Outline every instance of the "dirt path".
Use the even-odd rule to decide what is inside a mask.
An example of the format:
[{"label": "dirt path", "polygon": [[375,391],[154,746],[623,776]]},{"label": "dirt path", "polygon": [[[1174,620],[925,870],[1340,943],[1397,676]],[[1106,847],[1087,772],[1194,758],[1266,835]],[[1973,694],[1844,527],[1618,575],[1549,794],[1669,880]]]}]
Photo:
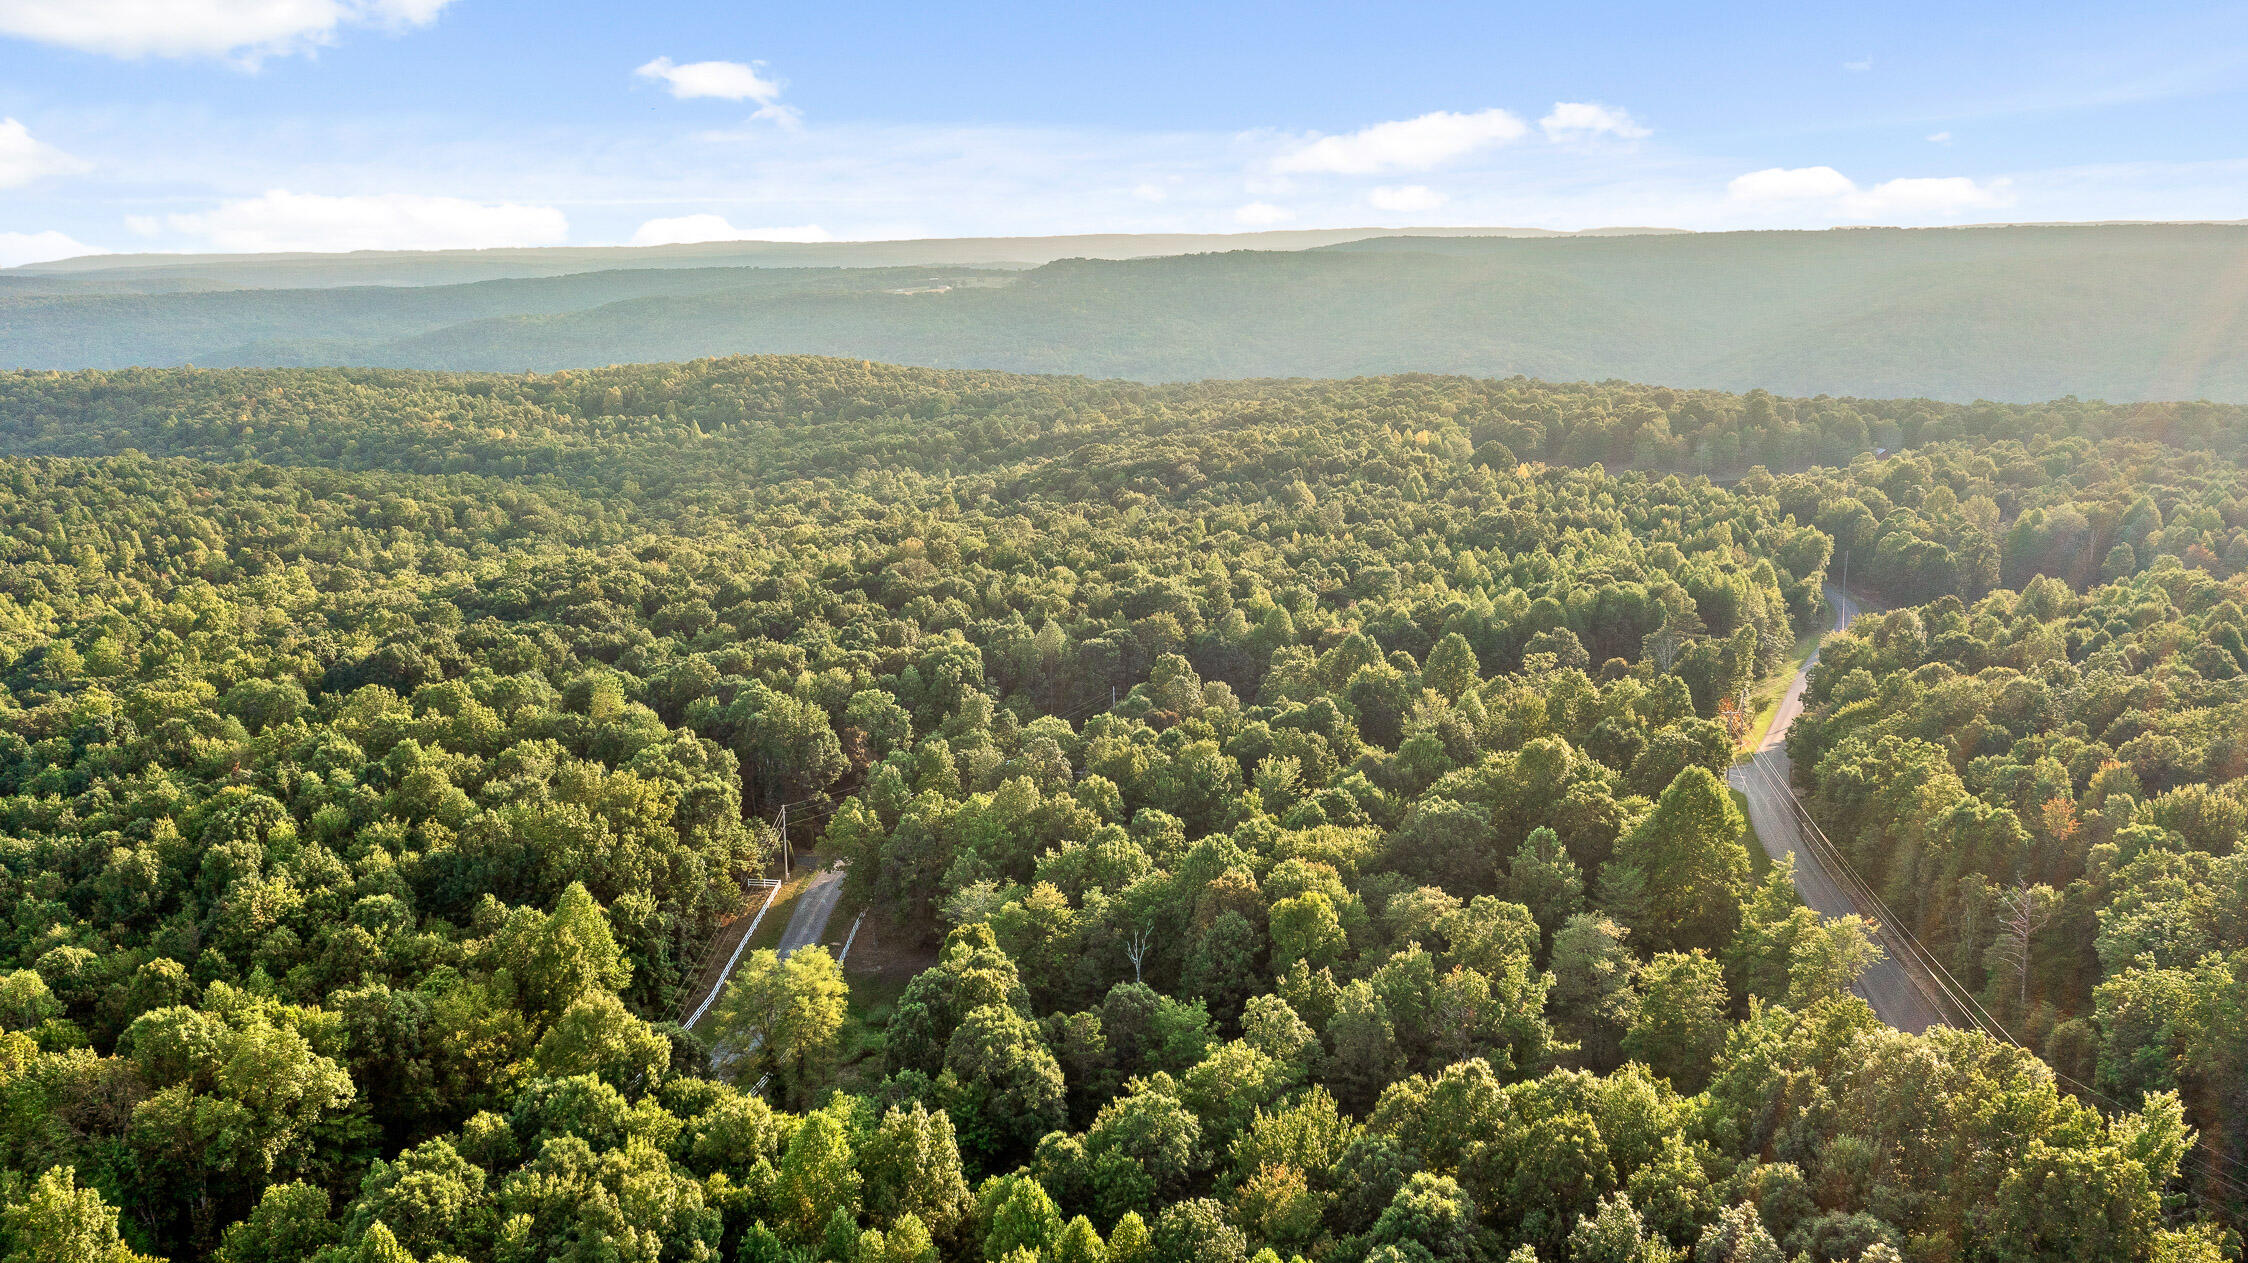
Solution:
[{"label": "dirt path", "polygon": [[[797,950],[821,942],[842,890],[842,868],[832,867],[816,875],[795,897],[790,917],[775,951],[778,959],[785,960]],[[753,1035],[748,1046],[738,1051],[722,1042],[712,1045],[713,1063],[723,1066],[740,1056],[754,1051],[762,1038]],[[730,979],[730,975],[722,975],[711,988],[711,1001],[717,1000]]]},{"label": "dirt path", "polygon": [[782,961],[801,948],[820,942],[842,891],[842,869],[832,866],[818,875],[797,897],[793,912],[775,952]]}]

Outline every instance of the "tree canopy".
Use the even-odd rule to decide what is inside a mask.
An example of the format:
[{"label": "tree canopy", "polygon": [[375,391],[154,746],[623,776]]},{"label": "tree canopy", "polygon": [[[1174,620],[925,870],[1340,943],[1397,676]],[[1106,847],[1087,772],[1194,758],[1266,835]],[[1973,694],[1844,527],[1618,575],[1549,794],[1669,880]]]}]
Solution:
[{"label": "tree canopy", "polygon": [[[2248,680],[2248,496],[2220,410],[1951,407],[1425,377],[1148,387],[776,357],[529,377],[329,371],[0,375],[0,1257],[1002,1263],[1361,1260],[2222,1258],[2237,1250],[2243,1151],[2242,681]],[[1813,811],[1894,912],[2032,1051],[1975,1031],[1889,1031],[1849,989],[1876,951],[1863,922],[1822,920],[1753,868],[1725,777],[1750,691],[1830,618],[1823,589],[1847,559],[1854,584],[1899,606],[1828,643],[1791,744]],[[843,900],[922,968],[890,991],[819,952],[746,952],[709,1025],[676,1026],[710,945],[774,861],[786,803],[795,844],[847,865]],[[1725,485],[1676,470],[1734,466],[1769,458]]]}]

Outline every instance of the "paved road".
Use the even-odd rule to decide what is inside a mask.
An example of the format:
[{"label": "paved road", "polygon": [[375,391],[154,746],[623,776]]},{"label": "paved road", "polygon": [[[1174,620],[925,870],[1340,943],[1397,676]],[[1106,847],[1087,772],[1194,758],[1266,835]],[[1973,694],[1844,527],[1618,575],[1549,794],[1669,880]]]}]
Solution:
[{"label": "paved road", "polygon": [[[1800,712],[1809,669],[1819,659],[1816,649],[1783,694],[1773,722],[1760,747],[1747,760],[1733,767],[1729,780],[1748,800],[1750,818],[1767,853],[1775,860],[1792,854],[1797,890],[1806,904],[1830,918],[1855,913],[1879,920],[1851,899],[1813,850],[1804,845],[1800,818],[1791,802],[1791,767],[1785,747],[1786,732]],[[1854,990],[1869,1002],[1884,1023],[1916,1034],[1945,1020],[1885,944],[1889,957],[1867,971]],[[1836,613],[1835,630],[1842,630],[1860,611],[1855,601],[1839,587],[1829,584],[1824,592]]]}]

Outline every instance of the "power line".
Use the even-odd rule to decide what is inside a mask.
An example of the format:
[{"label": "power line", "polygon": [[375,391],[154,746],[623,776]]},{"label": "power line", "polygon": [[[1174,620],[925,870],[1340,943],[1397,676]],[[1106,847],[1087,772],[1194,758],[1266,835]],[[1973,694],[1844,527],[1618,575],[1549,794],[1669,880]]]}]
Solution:
[{"label": "power line", "polygon": [[[1892,913],[1851,865],[1791,791],[1765,766],[1756,768],[1776,791],[1783,794],[1820,843],[1824,844],[1824,853],[1852,880],[1884,918],[1883,927],[1899,936],[1918,960],[1923,962],[1940,981],[1939,988],[1984,1035],[2028,1053],[2032,1052],[1986,1009]],[[2187,1150],[2185,1156],[2197,1159],[2196,1170],[2210,1180],[2247,1198],[2248,1189],[2220,1172],[2200,1163],[2212,1158],[2237,1168],[2242,1165],[2225,1154],[2196,1146]],[[2038,1059],[2056,1079],[2125,1113],[2129,1107]]]},{"label": "power line", "polygon": [[[1942,968],[1856,871],[1848,860],[1824,833],[1793,793],[1760,759],[1752,759],[1751,763],[1770,789],[1790,805],[1797,821],[1797,834],[1831,870],[1848,879],[1848,888],[1843,892],[1862,907],[1871,906],[1885,938],[1892,938],[1908,957],[1928,970],[1932,978]],[[1963,1005],[1960,1012],[1981,1027],[1970,1009]]]},{"label": "power line", "polygon": [[[1899,935],[1917,960],[1923,962],[1941,991],[1986,1035],[2036,1056],[1970,993],[1887,907],[1795,795],[1755,754],[1748,761],[1782,797],[1824,848],[1824,852],[1878,910],[1885,930]],[[2127,1105],[2077,1080],[2037,1058],[2056,1079],[2083,1094],[2105,1102],[2119,1112],[2127,1112]],[[2187,1149],[2184,1156],[2205,1162],[2212,1158],[2238,1170],[2248,1171],[2248,1166],[2219,1151],[2196,1145]],[[2197,1171],[2248,1201],[2248,1188],[2208,1166],[2196,1164]],[[1837,630],[1846,630],[1850,618],[1845,586]]]},{"label": "power line", "polygon": [[[1794,815],[1811,830],[1805,841],[1815,837],[1821,848],[1820,855],[1845,874],[1882,918],[1882,928],[1902,940],[1915,960],[1923,963],[1940,990],[1985,1036],[2036,1056],[1970,993],[1887,907],[1791,790],[1756,756],[1748,762],[1792,808]],[[2206,1164],[2211,1158],[2241,1171],[2248,1167],[2220,1152],[2197,1145],[2186,1148],[2183,1157],[2196,1160],[2195,1169],[2206,1178],[2248,1201],[2248,1187]],[[2055,1079],[2120,1111],[2129,1112],[2125,1104],[2037,1059]]]},{"label": "power line", "polygon": [[1761,770],[1770,784],[1783,795],[1823,848],[1822,854],[1844,873],[1882,919],[1883,926],[1902,940],[1915,960],[1923,964],[1938,987],[1979,1030],[2018,1047],[2024,1047],[1964,987],[1875,892],[1794,794],[1767,768]]}]

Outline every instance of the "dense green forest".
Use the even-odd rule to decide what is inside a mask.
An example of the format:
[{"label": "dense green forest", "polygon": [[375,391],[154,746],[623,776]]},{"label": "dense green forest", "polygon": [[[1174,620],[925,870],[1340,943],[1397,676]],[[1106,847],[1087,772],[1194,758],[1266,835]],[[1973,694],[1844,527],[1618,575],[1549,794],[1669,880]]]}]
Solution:
[{"label": "dense green forest", "polygon": [[[901,363],[1175,381],[1209,377],[1342,376],[1419,370],[1854,395],[2026,401],[2067,396],[2113,400],[2207,398],[2248,404],[2248,331],[2235,280],[2248,263],[2248,226],[2172,224],[1844,230],[1539,238],[1394,236],[1295,250],[1264,248],[1140,258],[1101,258],[1126,247],[1095,239],[1078,259],[1038,253],[1043,241],[683,247],[600,262],[586,251],[553,251],[579,275],[490,279],[491,269],[547,267],[536,250],[430,264],[429,278],[466,274],[480,284],[364,285],[340,272],[323,288],[293,288],[315,264],[211,265],[232,288],[182,293],[180,268],[0,276],[0,367],[113,368],[135,365],[367,365],[511,372],[764,352],[865,356]],[[1034,260],[1042,266],[996,274],[977,267]],[[424,275],[409,258],[398,274]]]},{"label": "dense green forest", "polygon": [[[743,1260],[753,1263],[1725,1263],[2236,1259],[2248,1209],[2248,750],[2248,486],[2237,406],[1945,405],[1442,377],[1150,385],[757,357],[519,377],[337,369],[0,374],[0,1259]],[[1880,949],[1865,923],[1803,908],[1784,864],[1760,875],[1725,778],[1751,686],[1787,663],[1845,563],[1853,586],[1898,607],[1828,644],[1792,742],[1814,812],[2012,1039],[1969,1028],[1892,1031],[1849,988]],[[798,805],[793,845],[848,864],[845,893],[929,966],[877,1003],[823,950],[750,955],[709,1022],[673,1022],[696,960],[777,855],[777,807]]]}]

